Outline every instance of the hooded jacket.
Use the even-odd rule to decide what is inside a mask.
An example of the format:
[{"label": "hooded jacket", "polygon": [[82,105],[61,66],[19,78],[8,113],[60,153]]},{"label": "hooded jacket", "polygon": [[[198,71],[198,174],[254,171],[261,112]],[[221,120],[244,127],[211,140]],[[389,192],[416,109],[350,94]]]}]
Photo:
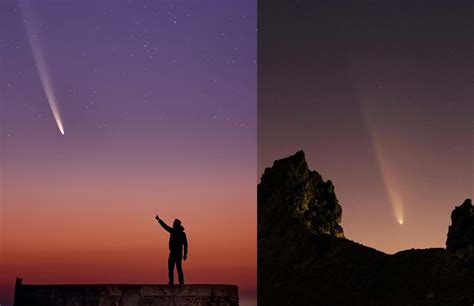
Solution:
[{"label": "hooded jacket", "polygon": [[160,219],[159,218],[159,223],[164,229],[170,233],[169,243],[169,247],[170,253],[182,255],[183,249],[184,246],[184,255],[187,255],[188,251],[188,246],[187,239],[186,235],[184,231],[184,227],[180,225],[177,227],[172,227],[168,226],[165,222]]}]

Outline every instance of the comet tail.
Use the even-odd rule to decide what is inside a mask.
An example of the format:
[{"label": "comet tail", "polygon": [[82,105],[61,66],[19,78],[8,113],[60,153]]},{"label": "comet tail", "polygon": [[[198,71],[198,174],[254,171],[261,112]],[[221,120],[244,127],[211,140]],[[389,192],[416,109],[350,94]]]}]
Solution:
[{"label": "comet tail", "polygon": [[43,53],[43,51],[39,40],[33,28],[37,29],[39,28],[35,22],[31,9],[26,3],[23,3],[22,8],[22,12],[25,19],[25,28],[31,48],[34,60],[39,76],[43,88],[50,107],[58,128],[62,135],[64,135],[64,127],[62,121],[61,116],[56,97],[54,92],[50,75]]}]

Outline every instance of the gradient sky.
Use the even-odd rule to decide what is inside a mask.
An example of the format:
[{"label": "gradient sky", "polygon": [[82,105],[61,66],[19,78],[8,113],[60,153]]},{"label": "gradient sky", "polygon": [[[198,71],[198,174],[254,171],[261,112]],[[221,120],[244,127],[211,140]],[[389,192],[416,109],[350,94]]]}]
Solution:
[{"label": "gradient sky", "polygon": [[[300,149],[304,150],[310,167],[334,183],[337,196],[343,208],[342,223],[346,237],[388,253],[410,248],[444,247],[452,210],[473,195],[474,45],[474,1],[370,1],[339,1],[297,1],[284,0],[280,1],[260,1],[258,9],[258,175],[276,159],[291,155]],[[397,214],[402,215],[404,225],[400,225]]]},{"label": "gradient sky", "polygon": [[[11,304],[15,276],[21,276],[28,283],[167,283],[167,235],[154,219],[155,212],[170,223],[176,216],[182,220],[189,239],[189,258],[184,265],[187,283],[234,283],[239,285],[241,297],[254,296],[256,287],[256,69],[256,5],[254,1],[115,1],[41,1],[20,2],[5,0],[0,2],[1,197],[0,232],[0,304]],[[45,74],[56,99],[65,134],[61,135],[50,108],[44,86]]]}]

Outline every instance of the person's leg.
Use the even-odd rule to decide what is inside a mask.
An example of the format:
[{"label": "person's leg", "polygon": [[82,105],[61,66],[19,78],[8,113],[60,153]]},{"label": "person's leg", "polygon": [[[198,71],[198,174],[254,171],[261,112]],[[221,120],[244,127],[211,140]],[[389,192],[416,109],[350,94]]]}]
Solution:
[{"label": "person's leg", "polygon": [[179,256],[177,256],[175,260],[176,260],[176,266],[178,274],[179,282],[180,285],[184,285],[184,276],[182,268],[182,257],[180,253]]},{"label": "person's leg", "polygon": [[169,254],[168,263],[168,272],[169,284],[172,285],[174,284],[174,268],[175,262],[173,257],[171,253]]}]

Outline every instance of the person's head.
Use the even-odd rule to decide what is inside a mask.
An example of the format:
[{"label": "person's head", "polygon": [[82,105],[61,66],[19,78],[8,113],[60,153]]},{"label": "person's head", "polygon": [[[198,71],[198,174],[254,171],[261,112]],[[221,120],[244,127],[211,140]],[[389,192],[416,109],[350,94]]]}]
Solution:
[{"label": "person's head", "polygon": [[175,228],[179,228],[183,226],[181,226],[181,221],[179,219],[175,219],[173,223],[173,227]]}]

